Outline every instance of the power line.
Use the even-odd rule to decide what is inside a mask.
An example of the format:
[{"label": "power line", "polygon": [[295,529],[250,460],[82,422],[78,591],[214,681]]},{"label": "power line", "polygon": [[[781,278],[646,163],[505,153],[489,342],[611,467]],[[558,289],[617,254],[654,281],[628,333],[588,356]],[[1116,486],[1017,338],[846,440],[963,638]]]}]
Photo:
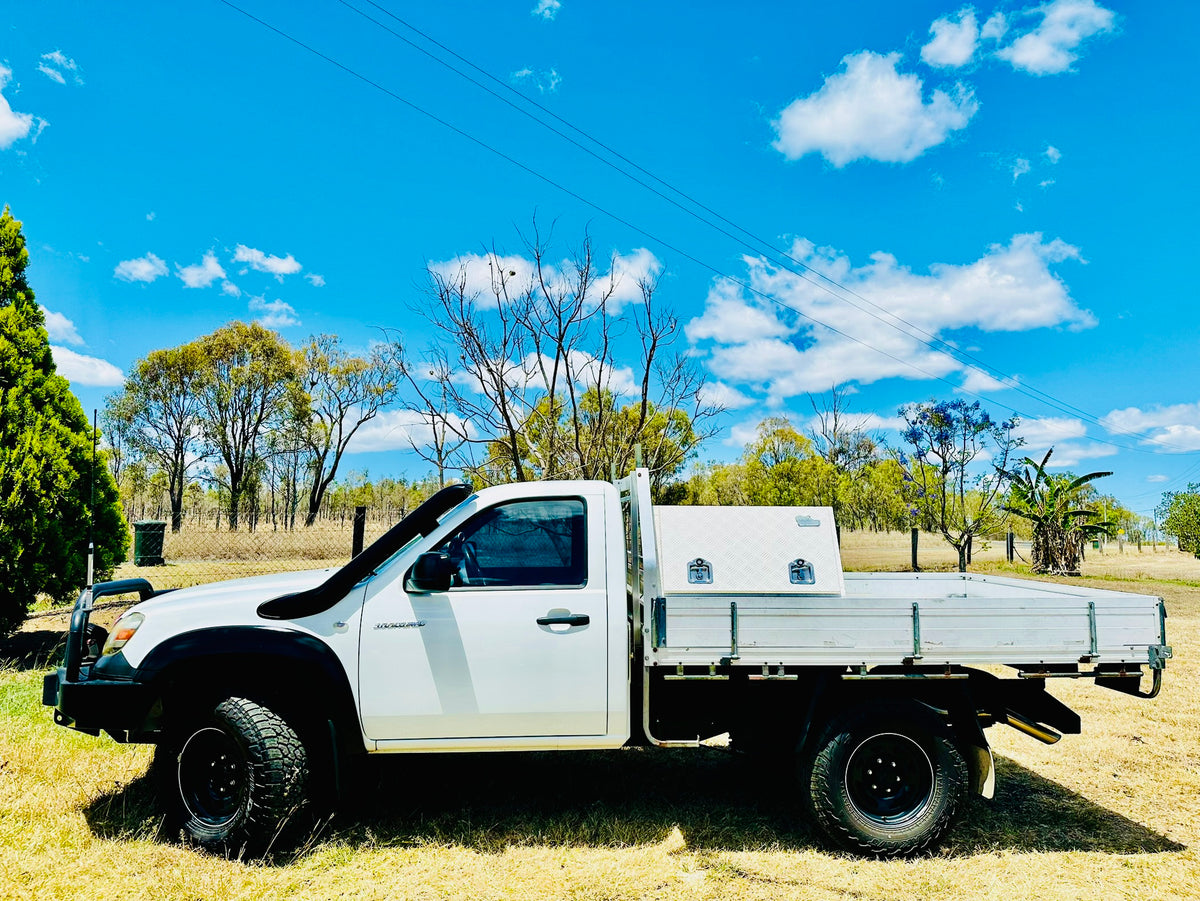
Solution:
[{"label": "power line", "polygon": [[[628,220],[574,191],[490,144],[424,108],[380,83],[366,76],[349,66],[326,54],[307,43],[249,12],[229,0],[218,0],[223,4],[253,21],[268,30],[341,70],[352,77],[374,88],[387,96],[471,142],[497,156],[532,176],[540,180],[580,202],[659,245],[668,249],[718,277],[737,285],[746,291],[797,314],[808,321],[856,344],[869,349],[910,369],[930,379],[942,382],[958,392],[982,401],[987,399],[978,394],[953,383],[946,378],[929,372],[916,365],[909,360],[903,359],[868,342],[833,326],[778,298],[761,291],[748,282],[730,275],[717,267],[700,259]],[[933,338],[940,344],[948,350],[942,350],[934,346],[927,341],[922,341],[892,323],[888,323],[868,311],[862,309],[845,298],[833,293],[828,287],[817,285],[837,299],[847,303],[853,307],[894,328],[910,338],[918,341],[936,352],[953,357],[957,350],[941,339]],[[622,173],[660,196],[714,228],[746,246],[745,242],[733,235],[699,216],[692,211],[688,210],[669,198],[627,173]],[[448,64],[418,47],[414,44],[359,10],[341,0],[338,1],[395,36],[451,69],[453,71],[459,72]],[[1084,436],[1085,440],[1101,443],[1139,453],[1153,453],[1139,448],[1089,436]],[[847,288],[798,261],[793,261],[802,267],[808,269],[838,288],[850,294],[854,293]],[[1044,395],[1048,400],[1041,401],[1053,407],[1060,412],[1066,413],[1070,411],[1049,395]],[[1019,416],[1027,415],[1015,407],[997,400],[993,399],[989,401]],[[502,98],[486,87],[479,85],[484,90],[526,115],[530,114]],[[611,166],[612,164],[605,161],[594,153],[563,134],[566,140]],[[817,284],[802,273],[788,269],[786,270],[812,284]],[[787,256],[786,254],[773,248],[761,239],[756,239],[779,255]],[[1021,389],[1019,385],[1014,385],[1015,389],[1029,397],[1036,400],[1029,392]],[[1085,418],[1097,425],[1102,425],[1098,420],[1085,413]],[[539,122],[557,134],[561,133],[532,116],[530,117]],[[1015,383],[1014,377],[1005,375],[1004,377]],[[865,302],[878,309],[876,305],[860,297]],[[735,225],[740,230],[753,237],[752,233],[746,231]],[[1135,433],[1129,433],[1139,437],[1149,438],[1149,436],[1139,435]],[[477,81],[464,75],[469,80],[478,85]],[[886,314],[900,321],[900,318],[888,313]],[[513,91],[519,96],[527,100],[521,93]],[[531,100],[528,102],[535,103],[539,108],[545,109]],[[667,184],[656,177],[651,176],[662,183]],[[582,134],[587,134],[579,130],[574,129]],[[391,16],[402,22],[398,17]],[[488,75],[493,80],[497,80],[492,76]],[[686,197],[682,192],[675,191]],[[992,370],[999,373],[1001,370]],[[473,64],[468,63],[477,69]],[[377,4],[372,4],[379,8]]]}]

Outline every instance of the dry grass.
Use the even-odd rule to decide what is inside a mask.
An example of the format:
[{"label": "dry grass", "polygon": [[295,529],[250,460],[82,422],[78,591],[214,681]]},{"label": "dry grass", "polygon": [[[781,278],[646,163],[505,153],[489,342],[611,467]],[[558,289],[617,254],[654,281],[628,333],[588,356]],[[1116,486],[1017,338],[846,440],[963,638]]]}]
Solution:
[{"label": "dry grass", "polygon": [[[973,800],[954,838],[935,856],[909,861],[867,861],[825,851],[797,819],[787,796],[768,778],[722,750],[425,757],[389,760],[365,773],[360,806],[325,825],[299,853],[267,863],[230,862],[190,850],[162,835],[144,774],[150,751],[80,735],[54,726],[39,703],[40,667],[55,635],[30,631],[7,649],[12,662],[0,674],[0,896],[15,898],[70,898],[111,895],[134,899],[313,898],[845,899],[850,898],[1200,898],[1200,694],[1200,586],[1200,561],[1165,556],[1152,562],[1089,558],[1087,570],[1107,587],[1165,596],[1175,654],[1160,698],[1148,702],[1082,684],[1054,684],[1053,690],[1082,714],[1085,732],[1049,748],[1002,726],[989,731],[1000,769],[995,801]],[[1172,574],[1177,581],[1116,581],[1140,571]]]}]

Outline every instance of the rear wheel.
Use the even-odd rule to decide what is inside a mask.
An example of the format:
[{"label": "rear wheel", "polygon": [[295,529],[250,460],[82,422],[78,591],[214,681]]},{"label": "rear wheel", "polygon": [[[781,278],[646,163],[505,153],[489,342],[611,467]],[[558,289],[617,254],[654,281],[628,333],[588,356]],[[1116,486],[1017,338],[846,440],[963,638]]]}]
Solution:
[{"label": "rear wheel", "polygon": [[906,702],[899,704],[870,704],[847,712],[829,724],[802,771],[802,783],[814,817],[833,841],[851,850],[882,856],[899,856],[920,852],[935,843],[949,828],[968,788],[968,766],[945,724],[920,704]]},{"label": "rear wheel", "polygon": [[185,839],[213,851],[232,856],[254,856],[268,851],[289,825],[297,820],[308,804],[308,753],[297,732],[284,720],[270,709],[245,698],[229,698],[219,703],[209,716],[177,732],[174,739],[159,746],[156,763],[167,806]]}]

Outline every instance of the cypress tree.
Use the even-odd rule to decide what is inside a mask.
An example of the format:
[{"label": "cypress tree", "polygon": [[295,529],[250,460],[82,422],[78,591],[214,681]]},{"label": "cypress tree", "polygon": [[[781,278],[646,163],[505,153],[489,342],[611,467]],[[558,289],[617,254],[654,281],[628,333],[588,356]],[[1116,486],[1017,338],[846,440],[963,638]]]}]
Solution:
[{"label": "cypress tree", "polygon": [[6,206],[0,218],[0,635],[18,628],[39,593],[65,601],[86,582],[88,536],[94,478],[96,567],[100,579],[125,559],[129,539],[115,484],[102,458],[92,467],[93,428],[67,381],[56,373],[43,316],[24,274],[29,258],[20,224]]}]

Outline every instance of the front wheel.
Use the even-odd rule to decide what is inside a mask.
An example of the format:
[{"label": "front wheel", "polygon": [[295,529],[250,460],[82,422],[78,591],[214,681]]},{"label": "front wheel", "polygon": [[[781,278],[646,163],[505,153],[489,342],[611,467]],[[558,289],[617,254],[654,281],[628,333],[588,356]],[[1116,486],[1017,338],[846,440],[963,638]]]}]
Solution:
[{"label": "front wheel", "polygon": [[869,704],[850,711],[833,720],[817,743],[807,766],[802,768],[802,781],[814,816],[830,839],[851,850],[878,856],[899,856],[917,853],[935,843],[948,830],[968,788],[968,768],[946,725],[925,708],[911,701],[898,704]]},{"label": "front wheel", "polygon": [[290,822],[294,822],[308,805],[308,754],[297,732],[272,710],[245,698],[228,698],[217,705],[209,716],[178,732],[174,741],[159,746],[156,761],[168,809],[186,839],[216,853],[253,856],[267,852]]}]

